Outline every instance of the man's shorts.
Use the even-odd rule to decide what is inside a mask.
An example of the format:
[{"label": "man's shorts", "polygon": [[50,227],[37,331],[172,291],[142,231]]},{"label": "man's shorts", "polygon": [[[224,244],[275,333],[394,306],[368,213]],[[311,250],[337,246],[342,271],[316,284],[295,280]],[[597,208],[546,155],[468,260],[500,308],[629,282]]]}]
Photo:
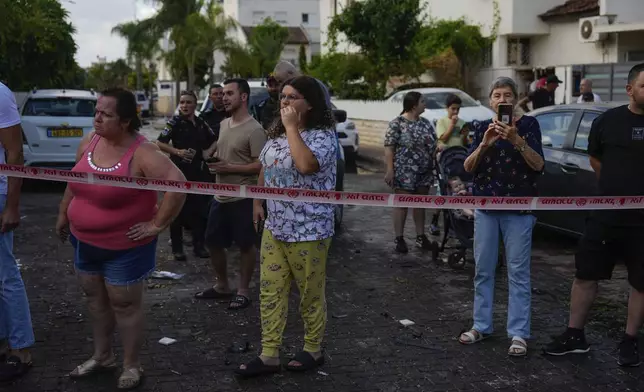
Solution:
[{"label": "man's shorts", "polygon": [[579,248],[575,258],[576,270],[576,278],[589,281],[606,280],[611,279],[615,264],[619,261],[623,261],[627,267],[629,284],[638,291],[644,292],[644,227],[618,227],[602,223],[592,218],[588,218],[585,231],[580,241]]},{"label": "man's shorts", "polygon": [[257,243],[257,232],[253,222],[253,199],[243,199],[241,200],[223,203],[213,200],[211,204],[206,230],[205,237],[206,244],[210,247],[217,248],[229,248],[235,243],[240,249],[245,250],[253,246]]},{"label": "man's shorts", "polygon": [[148,277],[150,273],[154,271],[156,263],[156,248],[157,238],[149,243],[129,249],[121,250],[112,250],[100,248],[80,241],[72,235],[70,235],[70,241],[75,250],[74,263],[76,269],[80,274],[98,275],[102,276],[107,284],[115,286],[125,286],[138,283],[142,281]]}]

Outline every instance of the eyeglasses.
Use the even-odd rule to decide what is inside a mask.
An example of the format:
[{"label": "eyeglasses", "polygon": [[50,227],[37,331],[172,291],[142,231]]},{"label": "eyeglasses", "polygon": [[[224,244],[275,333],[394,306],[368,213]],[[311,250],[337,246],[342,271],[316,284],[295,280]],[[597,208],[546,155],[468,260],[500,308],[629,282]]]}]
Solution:
[{"label": "eyeglasses", "polygon": [[293,94],[289,95],[284,94],[280,94],[279,96],[279,100],[282,101],[286,100],[286,101],[290,102],[302,99],[305,99],[301,97],[299,97]]}]

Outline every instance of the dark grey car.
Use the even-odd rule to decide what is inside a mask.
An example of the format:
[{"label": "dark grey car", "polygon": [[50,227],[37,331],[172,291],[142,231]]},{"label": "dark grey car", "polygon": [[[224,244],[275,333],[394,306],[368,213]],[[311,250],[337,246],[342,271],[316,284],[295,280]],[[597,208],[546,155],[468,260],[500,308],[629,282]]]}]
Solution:
[{"label": "dark grey car", "polygon": [[[625,104],[623,103],[587,103],[584,104],[556,105],[535,110],[527,114],[536,118],[540,124],[545,161],[544,173],[538,181],[539,196],[550,197],[567,197],[592,196],[597,194],[597,182],[595,173],[591,167],[587,153],[588,137],[593,121],[606,110]],[[588,211],[537,211],[538,224],[575,235],[579,235],[583,232]]]}]

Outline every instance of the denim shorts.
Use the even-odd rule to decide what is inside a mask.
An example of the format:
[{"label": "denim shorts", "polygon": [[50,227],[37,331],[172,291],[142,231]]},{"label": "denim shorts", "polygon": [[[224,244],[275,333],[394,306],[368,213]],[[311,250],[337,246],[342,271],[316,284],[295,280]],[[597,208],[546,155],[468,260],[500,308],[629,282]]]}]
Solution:
[{"label": "denim shorts", "polygon": [[75,268],[79,273],[103,276],[106,283],[115,286],[123,286],[138,283],[147,278],[150,273],[154,271],[156,264],[156,249],[157,239],[147,244],[128,249],[120,250],[112,250],[100,248],[80,241],[72,235],[70,235],[70,241],[75,250],[74,261]]}]

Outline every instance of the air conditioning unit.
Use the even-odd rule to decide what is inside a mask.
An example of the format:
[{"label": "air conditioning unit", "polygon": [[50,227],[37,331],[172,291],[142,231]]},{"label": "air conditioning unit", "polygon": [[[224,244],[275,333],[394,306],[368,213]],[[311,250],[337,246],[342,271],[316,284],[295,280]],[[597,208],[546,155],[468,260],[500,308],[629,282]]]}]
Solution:
[{"label": "air conditioning unit", "polygon": [[608,35],[607,33],[600,33],[596,32],[596,26],[607,25],[610,23],[608,16],[594,16],[596,17],[579,18],[579,38],[580,42],[585,43],[592,43],[602,41],[606,39]]}]

